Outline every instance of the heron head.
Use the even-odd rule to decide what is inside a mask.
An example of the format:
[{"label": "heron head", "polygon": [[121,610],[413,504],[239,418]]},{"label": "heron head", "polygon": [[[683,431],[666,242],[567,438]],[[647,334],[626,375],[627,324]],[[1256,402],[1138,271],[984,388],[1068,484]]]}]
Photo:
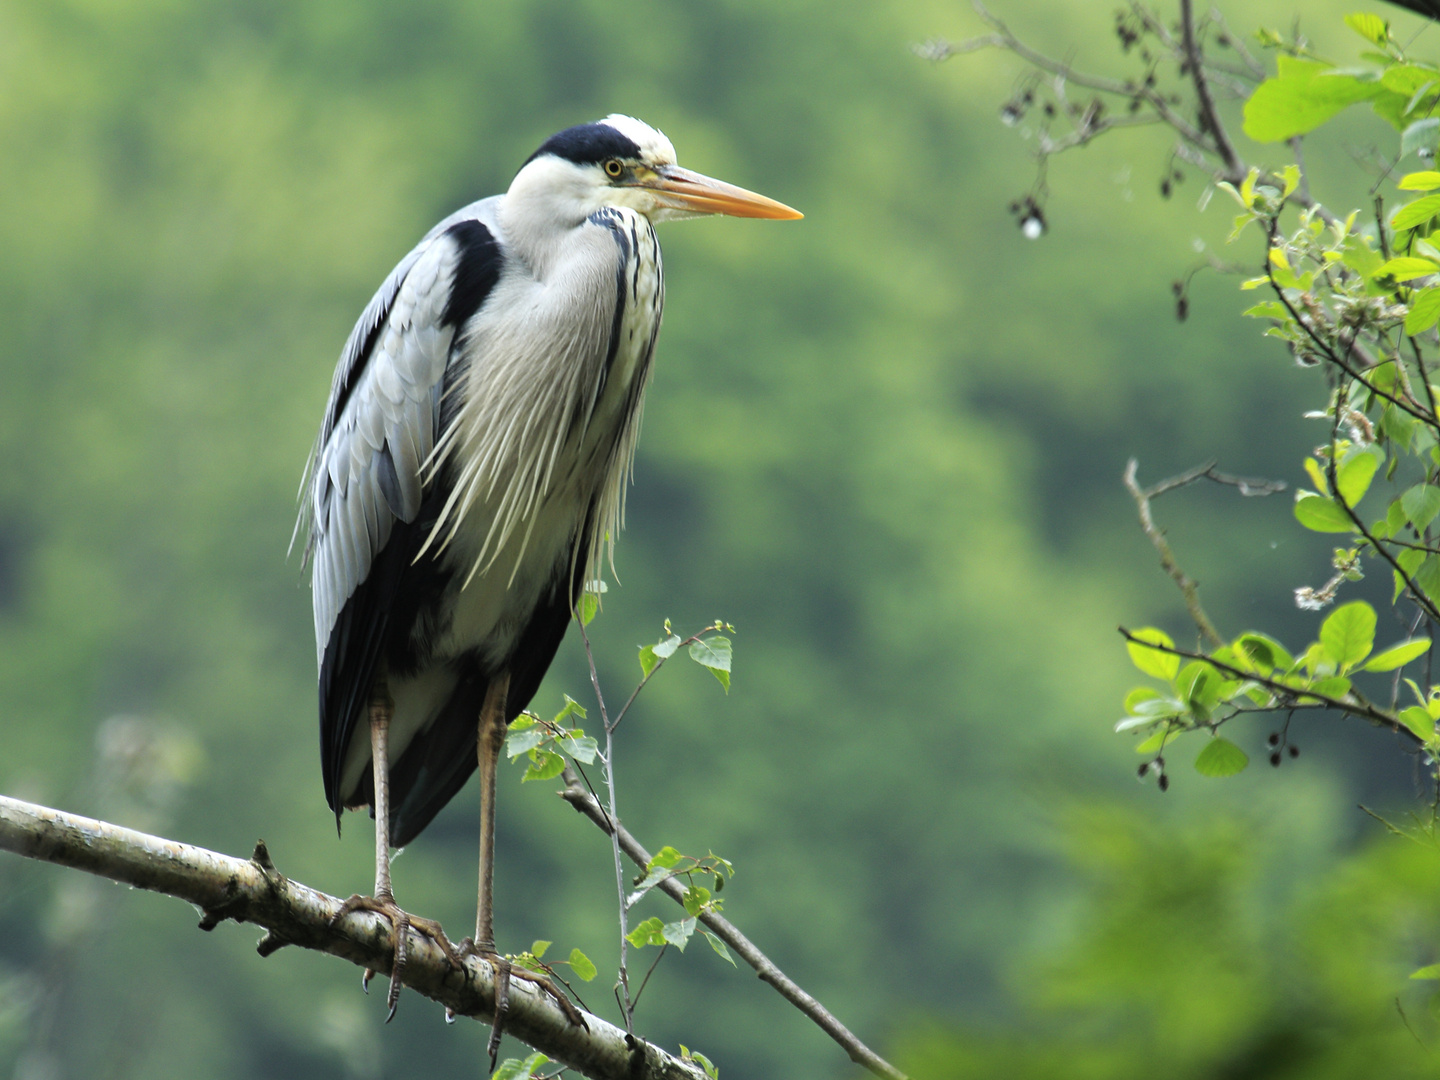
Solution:
[{"label": "heron head", "polygon": [[614,113],[603,120],[566,129],[548,139],[517,174],[510,192],[531,195],[544,194],[572,205],[577,221],[605,206],[628,207],[656,221],[722,214],[730,216],[794,220],[804,215],[770,198],[678,166],[672,143],[663,133],[632,117]]}]

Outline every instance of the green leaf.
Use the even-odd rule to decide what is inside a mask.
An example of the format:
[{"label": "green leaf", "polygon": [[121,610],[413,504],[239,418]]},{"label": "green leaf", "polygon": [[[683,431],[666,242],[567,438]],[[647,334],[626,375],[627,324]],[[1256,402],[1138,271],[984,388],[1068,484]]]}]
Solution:
[{"label": "green leaf", "polygon": [[[1403,256],[1393,258],[1381,265],[1374,275],[1377,278],[1393,278],[1397,283],[1432,275],[1440,271],[1440,265],[1430,259],[1411,256]],[[1440,210],[1440,194],[1428,196],[1398,210],[1392,223],[1396,229],[1406,228],[1427,220]],[[1422,203],[1429,205],[1429,212],[1413,219],[1408,226],[1399,224],[1400,216],[1412,207],[1420,207]]]},{"label": "green leaf", "polygon": [[1203,661],[1191,661],[1179,672],[1174,681],[1174,685],[1179,697],[1191,707],[1203,712],[1211,708],[1218,702],[1220,689],[1223,681],[1215,667]]},{"label": "green leaf", "polygon": [[576,975],[583,981],[588,982],[594,979],[598,972],[595,964],[579,948],[574,948],[570,954],[568,962]]},{"label": "green leaf", "polygon": [[[1440,194],[1431,194],[1423,197],[1399,208],[1391,218],[1391,227],[1397,230],[1412,228],[1429,220],[1440,212]],[[1389,272],[1398,282],[1436,272],[1433,262],[1429,271],[1421,269],[1419,264],[1431,262],[1406,256],[1392,260],[1383,267],[1381,273]],[[1390,263],[1402,264],[1392,268]]]},{"label": "green leaf", "polygon": [[1159,720],[1178,716],[1186,712],[1188,706],[1177,699],[1158,695],[1153,698],[1137,702],[1133,705],[1132,714],[1124,718],[1116,724],[1115,731],[1120,732],[1152,724]]},{"label": "green leaf", "polygon": [[1331,65],[1281,55],[1278,59],[1278,75],[1264,81],[1253,93],[1244,106],[1244,131],[1251,138],[1261,142],[1279,142],[1312,131],[1350,105],[1373,98],[1384,89],[1378,81],[1363,81],[1354,75],[1339,72]]},{"label": "green leaf", "polygon": [[691,917],[681,920],[664,924],[661,931],[664,942],[675,945],[682,953],[696,927],[697,918]]},{"label": "green leaf", "polygon": [[1398,182],[1397,186],[1400,190],[1415,191],[1427,191],[1440,188],[1440,171],[1421,171],[1406,175]]},{"label": "green leaf", "polygon": [[1408,978],[1416,980],[1440,980],[1440,964],[1433,964],[1419,969],[1412,973]]},{"label": "green leaf", "polygon": [[510,1058],[503,1061],[493,1074],[491,1080],[524,1080],[532,1075],[551,1060],[545,1055],[536,1051],[523,1060]]},{"label": "green leaf", "polygon": [[1271,300],[1261,302],[1249,308],[1242,313],[1245,317],[1285,320],[1289,318],[1289,312],[1280,302]]},{"label": "green leaf", "polygon": [[1402,133],[1401,144],[1401,157],[1421,150],[1428,151],[1428,156],[1432,156],[1440,136],[1440,118],[1426,117],[1407,125]]},{"label": "green leaf", "polygon": [[584,764],[591,764],[598,755],[598,743],[595,737],[581,735],[559,739],[556,745],[559,750]]},{"label": "green leaf", "polygon": [[1345,266],[1359,274],[1368,281],[1373,277],[1384,261],[1383,253],[1371,246],[1369,237],[1356,233],[1347,236],[1344,243],[1342,260]]},{"label": "green leaf", "polygon": [[1298,491],[1294,509],[1294,514],[1298,522],[1308,529],[1318,532],[1354,532],[1355,527],[1349,516],[1341,506],[1332,499],[1303,489]]},{"label": "green leaf", "polygon": [[566,693],[563,697],[564,704],[562,708],[553,719],[553,723],[558,726],[562,726],[572,715],[584,720],[587,716],[586,709]]},{"label": "green leaf", "polygon": [[633,906],[654,886],[671,875],[668,869],[661,867],[656,867],[649,870],[642,880],[638,883],[633,891],[626,896],[626,908]]},{"label": "green leaf", "polygon": [[1288,198],[1298,187],[1301,179],[1301,172],[1297,163],[1286,164],[1282,170],[1282,176],[1283,184],[1282,197]]},{"label": "green leaf", "polygon": [[[1415,549],[1406,549],[1396,554],[1395,561],[1413,581],[1417,571],[1426,560],[1426,552]],[[1397,601],[1402,592],[1406,590],[1406,583],[1400,572],[1393,572],[1394,586],[1392,598],[1392,604]]]},{"label": "green leaf", "polygon": [[1440,487],[1421,483],[1409,488],[1401,497],[1401,505],[1406,517],[1417,532],[1423,532],[1440,511]]},{"label": "green leaf", "polygon": [[1427,742],[1435,736],[1435,721],[1426,709],[1420,706],[1411,706],[1398,713],[1398,719],[1403,724],[1421,740]]},{"label": "green leaf", "polygon": [[670,845],[666,845],[654,854],[647,865],[647,872],[656,868],[670,869],[677,864],[685,857]]},{"label": "green leaf", "polygon": [[1223,777],[1239,774],[1248,764],[1248,756],[1237,745],[1222,737],[1217,737],[1211,739],[1197,757],[1195,764],[1195,770],[1206,777]]},{"label": "green leaf", "polygon": [[1166,727],[1155,733],[1135,747],[1136,753],[1146,755],[1158,753],[1173,740],[1173,733]]},{"label": "green leaf", "polygon": [[692,885],[682,893],[682,905],[690,916],[698,916],[701,910],[711,897],[710,891],[704,887]]},{"label": "green leaf", "polygon": [[719,1071],[706,1056],[697,1051],[691,1051],[684,1044],[680,1044],[682,1060],[692,1060],[700,1064],[709,1080],[719,1080]]},{"label": "green leaf", "polygon": [[1133,633],[1132,637],[1140,641],[1127,641],[1127,650],[1134,665],[1145,674],[1168,681],[1174,678],[1179,669],[1180,657],[1147,646],[1144,642],[1173,649],[1173,641],[1161,630],[1154,628],[1143,628]]},{"label": "green leaf", "polygon": [[693,660],[710,670],[721,683],[728,695],[732,658],[732,647],[729,639],[722,636],[716,636],[708,639],[697,640],[691,643],[688,652]]},{"label": "green leaf", "polygon": [[1276,668],[1288,669],[1294,662],[1293,658],[1278,641],[1262,633],[1252,631],[1239,635],[1234,644],[1234,650],[1245,657],[1265,674]]},{"label": "green leaf", "polygon": [[559,775],[564,770],[565,760],[561,755],[548,750],[532,749],[530,753],[531,764],[527,769],[522,778],[522,782],[547,780]]},{"label": "green leaf", "polygon": [[542,958],[545,953],[553,942],[544,940],[535,940],[528,951],[537,959]]},{"label": "green leaf", "polygon": [[1422,290],[1413,297],[1404,324],[1406,334],[1413,336],[1424,332],[1440,322],[1440,287],[1431,286]]},{"label": "green leaf", "polygon": [[701,932],[709,942],[712,948],[720,957],[728,962],[734,967],[738,967],[729,952],[724,942],[711,932],[702,928]]},{"label": "green leaf", "polygon": [[1383,456],[1377,447],[1365,447],[1354,450],[1345,457],[1337,470],[1337,481],[1338,493],[1345,503],[1352,507],[1356,506],[1366,494]]},{"label": "green leaf", "polygon": [[1143,686],[1132,689],[1124,699],[1123,706],[1128,714],[1133,714],[1137,713],[1139,705],[1144,702],[1162,699],[1162,695],[1152,687]]},{"label": "green leaf", "polygon": [[1352,683],[1350,679],[1342,676],[1334,675],[1315,680],[1307,689],[1317,694],[1321,694],[1333,699],[1342,699],[1351,691]]},{"label": "green leaf", "polygon": [[1422,655],[1429,649],[1431,642],[1429,638],[1419,638],[1400,643],[1371,657],[1362,670],[1373,672],[1382,672],[1391,671],[1401,667]]},{"label": "green leaf", "polygon": [[1345,23],[1367,40],[1374,44],[1383,48],[1388,42],[1389,36],[1388,25],[1380,16],[1370,13],[1347,14],[1344,18]]},{"label": "green leaf", "polygon": [[1326,655],[1343,671],[1361,662],[1371,653],[1376,627],[1376,616],[1373,608],[1366,601],[1355,601],[1338,607],[1322,624],[1319,638]]},{"label": "green leaf", "polygon": [[643,677],[647,679],[663,659],[669,658],[679,646],[681,639],[676,635],[671,634],[667,638],[652,646],[642,646],[639,651],[639,658],[642,669]]},{"label": "green leaf", "polygon": [[651,917],[639,924],[626,935],[626,940],[633,946],[638,948],[648,945],[664,945],[666,941],[663,933],[664,923],[659,917]]},{"label": "green leaf", "polygon": [[587,584],[577,607],[577,611],[582,627],[588,626],[598,612],[600,605],[600,597],[608,592],[608,586],[604,580],[596,579]]},{"label": "green leaf", "polygon": [[1397,497],[1390,504],[1387,510],[1386,521],[1386,528],[1389,535],[1394,536],[1399,533],[1407,520],[1404,511],[1401,499]]},{"label": "green leaf", "polygon": [[513,731],[506,737],[506,753],[512,759],[526,753],[541,744],[546,739],[546,731],[541,727],[531,726],[519,731]]},{"label": "green leaf", "polygon": [[[1440,598],[1440,557],[1433,555],[1426,555],[1420,564],[1418,569],[1411,573],[1412,580],[1417,587],[1429,597],[1433,599]],[[1397,562],[1401,561],[1402,556],[1397,556]]]}]

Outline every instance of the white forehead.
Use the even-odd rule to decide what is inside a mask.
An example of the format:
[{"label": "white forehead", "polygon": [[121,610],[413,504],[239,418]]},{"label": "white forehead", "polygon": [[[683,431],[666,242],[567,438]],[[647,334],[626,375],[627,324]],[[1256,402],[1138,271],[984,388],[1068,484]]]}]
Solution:
[{"label": "white forehead", "polygon": [[660,131],[633,117],[618,113],[608,116],[599,122],[615,129],[640,147],[642,160],[648,165],[676,164],[675,150],[669,139]]}]

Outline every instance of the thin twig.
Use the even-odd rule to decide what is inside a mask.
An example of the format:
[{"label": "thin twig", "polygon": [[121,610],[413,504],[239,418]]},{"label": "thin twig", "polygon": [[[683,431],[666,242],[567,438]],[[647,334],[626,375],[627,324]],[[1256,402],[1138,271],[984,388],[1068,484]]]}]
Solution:
[{"label": "thin twig", "polygon": [[657,967],[660,961],[669,949],[669,942],[666,942],[660,949],[645,975],[639,988],[636,992],[633,1005],[638,1008],[638,1005],[651,976]]},{"label": "thin twig", "polygon": [[1232,182],[1238,182],[1247,173],[1216,111],[1195,34],[1192,0],[1180,0],[1180,13],[1183,48],[1198,100],[1202,128],[1206,129],[1214,139],[1216,150],[1224,163]]},{"label": "thin twig", "polygon": [[628,939],[627,910],[623,865],[618,837],[619,831],[613,739],[614,725],[610,722],[586,628],[584,622],[577,619],[587,659],[592,684],[600,711],[605,734],[605,753],[602,761],[604,781],[607,788],[608,814],[618,898],[619,926],[619,949],[618,982],[623,994],[617,992],[627,1031],[633,1032],[633,1006],[629,987],[627,961]]},{"label": "thin twig", "polygon": [[[1186,19],[1186,42],[1175,42],[1168,30],[1135,5],[1136,9],[1190,74],[1200,100],[1198,127],[1180,114],[1158,88],[1074,70],[1069,63],[1045,55],[1022,42],[1004,22],[975,0],[976,13],[996,32],[956,43],[934,40],[916,47],[916,54],[936,62],[993,47],[1009,51],[1033,67],[1081,87],[1130,100],[1144,102],[1160,121],[1171,127],[1181,139],[1175,154],[1215,178],[1239,185],[1248,173],[1249,165],[1239,156],[1217,111],[1205,73],[1206,65],[1193,31],[1193,19]],[[1306,184],[1290,194],[1288,201],[1316,213],[1327,224],[1334,225],[1339,219],[1312,197]],[[1257,82],[1265,77],[1265,70],[1226,27],[1231,42]],[[1089,142],[1094,134],[1080,139],[1073,135],[1057,141],[1056,150]],[[1226,24],[1216,11],[1209,17],[1224,29]],[[1245,97],[1244,87],[1234,86],[1238,97]],[[1218,155],[1219,163],[1209,160],[1208,153]],[[1183,5],[1188,12],[1190,0]]]},{"label": "thin twig", "polygon": [[[1125,486],[1136,502],[1142,528],[1160,555],[1161,565],[1180,590],[1191,618],[1204,638],[1217,648],[1223,646],[1224,641],[1201,605],[1198,594],[1198,584],[1186,574],[1176,561],[1162,531],[1155,525],[1150,506],[1151,498],[1203,478],[1213,478],[1214,462],[1211,462],[1165,481],[1148,490],[1141,488],[1137,480],[1138,460],[1132,457],[1127,464],[1123,478]],[[1226,482],[1233,482],[1244,491],[1248,485],[1242,486],[1237,478],[1227,478]]]},{"label": "thin twig", "polygon": [[[702,909],[697,919],[755,970],[760,979],[770,984],[788,1001],[814,1022],[847,1052],[851,1060],[886,1080],[907,1080],[905,1075],[878,1055],[853,1034],[820,1003],[787,976],[737,928],[722,916]],[[558,794],[603,830],[610,832],[602,808],[568,770],[561,774],[567,786]],[[641,869],[648,867],[652,856],[621,824],[614,832],[624,853]],[[683,906],[684,888],[673,878],[667,878],[655,886]]]},{"label": "thin twig", "polygon": [[1246,47],[1243,37],[1235,34],[1230,28],[1219,8],[1212,7],[1208,17],[1213,22],[1221,28],[1229,43],[1254,77],[1258,80],[1263,80],[1267,74],[1265,68]]},{"label": "thin twig", "polygon": [[1327,473],[1333,501],[1340,506],[1351,521],[1353,526],[1379,555],[1386,560],[1405,585],[1413,600],[1431,620],[1440,622],[1440,613],[1427,594],[1419,587],[1393,554],[1372,534],[1356,511],[1344,497],[1339,488],[1336,443],[1342,411],[1341,402],[1344,390],[1336,392],[1335,419],[1332,425],[1330,448],[1327,464]]}]

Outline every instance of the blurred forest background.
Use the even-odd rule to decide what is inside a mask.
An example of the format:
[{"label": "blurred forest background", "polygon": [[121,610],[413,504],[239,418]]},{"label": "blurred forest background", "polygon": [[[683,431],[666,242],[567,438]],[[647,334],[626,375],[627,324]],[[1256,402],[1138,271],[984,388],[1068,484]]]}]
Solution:
[{"label": "blurred forest background", "polygon": [[[1291,730],[1302,757],[1221,782],[1173,761],[1170,793],[1137,783],[1131,742],[1110,732],[1133,674],[1114,625],[1186,626],[1118,479],[1132,453],[1148,482],[1213,456],[1229,471],[1299,481],[1321,387],[1247,321],[1234,279],[1200,275],[1186,324],[1176,323],[1169,284],[1208,253],[1256,262],[1260,247],[1223,248],[1233,212],[1223,196],[1201,213],[1199,176],[1161,200],[1170,146],[1162,131],[1123,132],[1051,163],[1048,235],[1027,242],[1005,209],[1035,178],[1026,145],[997,115],[1024,70],[1013,57],[985,53],[931,66],[910,45],[985,29],[962,0],[837,5],[821,0],[410,0],[0,0],[0,605],[1,791],[242,855],[264,836],[282,872],[340,896],[371,886],[371,824],[352,814],[337,842],[318,774],[310,595],[289,543],[296,490],[342,341],[381,278],[435,219],[496,190],[552,130],[624,110],[666,130],[685,164],[802,208],[794,226],[711,220],[663,227],[670,296],[618,573],[592,634],[610,694],[629,692],[638,644],[721,617],[739,627],[732,693],[692,664],[667,667],[620,735],[621,814],[643,842],[736,861],[725,913],[865,1039],[920,1077],[1432,1077],[1431,987],[1406,976],[1440,956],[1440,853],[1386,834],[1356,803],[1399,817],[1424,807],[1412,768],[1389,735],[1321,720]],[[17,1080],[479,1076],[487,1030],[408,994],[393,1025],[347,965],[294,950],[257,958],[255,929],[227,924],[206,936],[177,902],[0,856],[0,1074]],[[501,775],[497,932],[503,950],[541,938],[584,949],[602,968],[586,1001],[609,1014],[615,915],[609,852],[599,832],[514,767]],[[1294,525],[1290,500],[1191,488],[1156,505],[1180,557],[1228,632],[1259,625],[1308,641],[1320,616],[1294,610],[1291,589],[1327,578],[1329,544]],[[728,1078],[808,1080],[857,1074],[836,1048],[764,985],[699,945],[662,963],[637,1015],[644,1034],[703,1050]],[[474,783],[395,864],[399,901],[463,934],[474,918]],[[1106,6],[1054,0],[996,0],[1017,33],[1078,65],[1128,75]],[[1309,152],[1316,195],[1339,211],[1363,204],[1369,177],[1351,159],[1395,135],[1358,111]],[[1356,4],[1305,3],[1303,28],[1336,60],[1360,51],[1339,18]],[[543,712],[590,691],[573,637],[535,703]],[[1229,4],[1235,27],[1291,26],[1297,4]],[[1257,762],[1268,728],[1240,733]]]}]

